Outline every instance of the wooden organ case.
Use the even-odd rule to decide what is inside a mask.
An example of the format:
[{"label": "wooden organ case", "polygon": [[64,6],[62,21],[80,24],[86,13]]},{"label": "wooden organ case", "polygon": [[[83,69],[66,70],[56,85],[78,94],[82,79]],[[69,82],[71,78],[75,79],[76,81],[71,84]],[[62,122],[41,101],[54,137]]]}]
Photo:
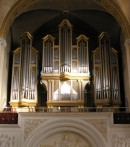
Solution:
[{"label": "wooden organ case", "polygon": [[50,107],[67,106],[84,107],[84,90],[85,86],[89,81],[89,65],[88,44],[88,38],[84,35],[82,34],[77,37],[77,44],[73,45],[72,42],[72,26],[69,21],[65,19],[66,20],[63,20],[59,26],[59,44],[55,46],[55,38],[51,35],[49,34],[44,37],[43,38],[43,50],[41,79],[41,83],[45,85],[47,90],[47,106]]},{"label": "wooden organ case", "polygon": [[94,50],[93,53],[94,72],[94,91],[95,105],[98,106],[113,106],[118,107],[121,105],[120,90],[119,76],[118,61],[118,53],[115,49],[111,47],[110,43],[110,39],[109,35],[105,32],[104,32],[100,34],[99,39],[99,47]]},{"label": "wooden organ case", "polygon": [[[105,32],[101,33],[99,37],[99,46],[93,52],[93,75],[90,76],[94,78],[94,83],[90,82],[89,63],[89,51],[88,44],[89,38],[83,34],[80,34],[77,38],[73,36],[73,26],[66,18],[59,24],[58,40],[55,44],[55,37],[49,34],[42,38],[43,42],[42,64],[41,79],[40,83],[44,86],[47,92],[47,107],[77,107],[81,108],[84,107],[88,100],[85,95],[87,90],[86,85],[90,83],[94,84],[94,90],[90,91],[95,94],[92,96],[92,100],[94,96],[94,105],[98,107],[106,106],[110,106],[119,107],[121,104],[120,88],[118,62],[118,53],[115,49],[111,47],[110,43],[110,39],[109,35]],[[33,107],[37,106],[38,101],[37,92],[37,80],[38,58],[38,51],[32,47],[32,37],[29,32],[25,32],[21,38],[21,46],[13,51],[12,81],[11,85],[11,89],[10,106],[15,107],[24,106]]]},{"label": "wooden organ case", "polygon": [[38,52],[35,48],[32,47],[32,37],[30,33],[28,32],[26,32],[22,35],[21,40],[21,46],[15,50],[13,52],[13,60],[12,75],[11,92],[10,105],[13,107],[22,106],[26,106],[33,107],[37,105],[37,78]]}]

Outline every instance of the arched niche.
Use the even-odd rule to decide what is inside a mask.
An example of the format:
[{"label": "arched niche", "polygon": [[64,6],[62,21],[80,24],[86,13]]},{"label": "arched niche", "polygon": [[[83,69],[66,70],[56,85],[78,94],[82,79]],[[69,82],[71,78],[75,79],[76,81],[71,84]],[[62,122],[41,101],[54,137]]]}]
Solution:
[{"label": "arched niche", "polygon": [[[58,119],[53,121],[48,122],[48,121],[41,125],[31,132],[30,136],[29,136],[25,142],[24,146],[29,147],[43,147],[47,145],[50,146],[55,146],[55,147],[59,146],[66,147],[68,141],[68,146],[70,145],[71,147],[80,147],[80,146],[82,142],[82,146],[89,147],[106,147],[107,144],[105,139],[100,132],[96,130],[93,126],[88,123],[81,121],[66,119],[61,119],[63,120]],[[67,141],[66,144],[63,142]],[[78,145],[79,143],[79,146]]]}]

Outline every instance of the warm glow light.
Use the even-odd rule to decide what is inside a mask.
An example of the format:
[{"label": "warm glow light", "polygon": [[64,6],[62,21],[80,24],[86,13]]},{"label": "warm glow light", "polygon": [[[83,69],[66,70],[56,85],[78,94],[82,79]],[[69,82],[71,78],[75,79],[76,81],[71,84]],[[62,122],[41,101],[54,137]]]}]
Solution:
[{"label": "warm glow light", "polygon": [[53,99],[54,100],[58,100],[59,98],[58,89],[54,92]]},{"label": "warm glow light", "polygon": [[54,94],[58,94],[58,88],[54,93]]},{"label": "warm glow light", "polygon": [[68,85],[65,81],[64,83],[61,87],[61,94],[70,94],[70,88],[71,90],[70,85]]},{"label": "warm glow light", "polygon": [[77,69],[73,69],[72,72],[73,73],[77,73]]},{"label": "warm glow light", "polygon": [[53,94],[53,99],[54,101],[57,100],[55,101],[60,100],[71,100],[69,99],[73,100],[77,100],[78,98],[78,93],[70,86],[72,85],[67,84],[66,80],[65,83],[64,81],[61,87],[60,92],[59,92],[58,88]]}]

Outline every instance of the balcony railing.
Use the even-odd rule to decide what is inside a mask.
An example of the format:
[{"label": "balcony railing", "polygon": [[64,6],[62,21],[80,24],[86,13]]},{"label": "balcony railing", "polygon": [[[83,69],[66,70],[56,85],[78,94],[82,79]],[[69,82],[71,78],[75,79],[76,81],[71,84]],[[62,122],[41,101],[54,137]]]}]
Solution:
[{"label": "balcony railing", "polygon": [[17,124],[18,122],[18,112],[24,112],[24,113],[28,112],[32,112],[39,113],[37,112],[44,113],[90,113],[95,112],[97,113],[102,112],[100,113],[107,112],[112,112],[113,114],[113,124],[130,124],[130,107],[122,107],[118,108],[112,107],[105,107],[101,108],[91,107],[77,108],[79,107],[52,107],[54,108],[40,107],[31,108],[27,107],[19,108],[13,108],[7,107],[3,109],[2,107],[0,110],[0,124]]},{"label": "balcony railing", "polygon": [[130,107],[99,107],[101,108],[93,107],[85,107],[81,108],[77,107],[55,107],[51,108],[43,107],[37,107],[35,108],[36,112],[85,112],[83,113],[88,112],[110,112],[117,113],[130,112]]},{"label": "balcony railing", "polygon": [[15,108],[7,107],[5,108],[0,108],[0,112],[6,113],[9,112],[7,113],[22,112],[53,112],[51,113],[56,112],[73,112],[71,113],[76,112],[85,112],[83,113],[88,112],[106,112],[121,113],[130,113],[130,107],[82,107],[84,108],[78,107],[54,107],[50,108],[46,107],[31,107],[33,108],[27,107],[17,107]]}]

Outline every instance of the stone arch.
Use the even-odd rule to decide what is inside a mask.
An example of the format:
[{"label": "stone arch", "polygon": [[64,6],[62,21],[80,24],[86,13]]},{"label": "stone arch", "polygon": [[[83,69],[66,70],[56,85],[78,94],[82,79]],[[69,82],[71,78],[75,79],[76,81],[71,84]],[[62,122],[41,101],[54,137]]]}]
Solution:
[{"label": "stone arch", "polygon": [[[24,146],[28,147],[32,147],[39,146],[47,142],[47,138],[48,139],[50,144],[51,142],[50,137],[57,136],[59,137],[60,135],[65,134],[71,134],[74,136],[78,136],[82,139],[87,141],[87,144],[88,142],[90,146],[88,147],[106,147],[107,145],[105,138],[102,135],[102,134],[91,125],[87,122],[74,120],[68,119],[56,119],[58,120],[51,121],[47,121],[38,127],[29,134],[29,136],[25,142]],[[58,138],[55,138],[55,142],[57,139]]]},{"label": "stone arch", "polygon": [[[117,20],[121,27],[124,35],[126,39],[129,38],[130,38],[130,31],[129,24],[127,20],[127,19],[124,14],[120,8],[116,3],[116,2],[113,1],[115,0],[93,0],[94,2],[99,4],[100,5]],[[2,24],[0,31],[0,36],[4,38],[6,38],[7,33],[10,26],[17,16],[18,16],[27,8],[35,3],[39,2],[37,1],[39,0],[32,0],[34,1],[28,0],[23,0],[16,2],[14,6],[10,9],[5,18]]]}]

